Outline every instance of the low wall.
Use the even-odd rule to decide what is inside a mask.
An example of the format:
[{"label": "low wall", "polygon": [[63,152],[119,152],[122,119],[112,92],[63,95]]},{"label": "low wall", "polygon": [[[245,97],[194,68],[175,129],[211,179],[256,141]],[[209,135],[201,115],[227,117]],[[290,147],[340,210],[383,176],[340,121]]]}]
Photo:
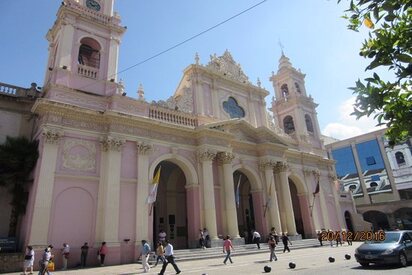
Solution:
[{"label": "low wall", "polygon": [[23,269],[24,257],[24,253],[0,253],[0,273],[5,273],[22,271]]}]

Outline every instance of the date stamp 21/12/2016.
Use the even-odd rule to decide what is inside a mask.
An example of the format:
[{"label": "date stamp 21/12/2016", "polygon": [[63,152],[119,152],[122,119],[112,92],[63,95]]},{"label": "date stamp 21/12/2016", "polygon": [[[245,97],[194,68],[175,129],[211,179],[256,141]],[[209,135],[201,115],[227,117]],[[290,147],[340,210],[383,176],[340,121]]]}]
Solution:
[{"label": "date stamp 21/12/2016", "polygon": [[384,231],[378,231],[376,232],[370,231],[322,231],[320,236],[322,241],[335,241],[339,239],[347,240],[360,241],[384,241],[386,237]]}]

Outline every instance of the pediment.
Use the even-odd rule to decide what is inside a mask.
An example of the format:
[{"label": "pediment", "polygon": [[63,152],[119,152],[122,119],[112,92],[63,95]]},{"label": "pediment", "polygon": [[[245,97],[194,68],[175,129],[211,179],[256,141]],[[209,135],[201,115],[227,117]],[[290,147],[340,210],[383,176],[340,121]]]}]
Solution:
[{"label": "pediment", "polygon": [[284,146],[288,146],[289,142],[284,138],[280,136],[273,131],[266,127],[262,127],[256,128],[249,123],[243,119],[233,119],[215,123],[210,123],[203,126],[211,129],[218,130],[227,133],[231,134],[236,140],[258,144],[264,143],[268,144],[272,143]]}]

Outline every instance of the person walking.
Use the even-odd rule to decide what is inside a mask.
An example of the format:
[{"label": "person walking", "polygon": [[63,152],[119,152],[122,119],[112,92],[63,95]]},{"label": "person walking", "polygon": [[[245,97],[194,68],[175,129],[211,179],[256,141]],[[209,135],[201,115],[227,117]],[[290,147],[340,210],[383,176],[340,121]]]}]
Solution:
[{"label": "person walking", "polygon": [[283,253],[285,253],[286,249],[289,253],[290,251],[290,247],[289,249],[288,244],[292,245],[292,244],[289,239],[287,235],[284,233],[282,233],[282,237],[281,237],[284,247]]},{"label": "person walking", "polygon": [[204,238],[204,242],[205,248],[207,248],[211,247],[211,241],[209,233],[207,229],[208,228],[204,228],[203,230]]},{"label": "person walking", "polygon": [[142,245],[141,253],[140,255],[142,260],[142,264],[144,271],[144,273],[146,273],[150,271],[150,266],[148,262],[150,256],[150,252],[151,250],[150,246],[145,239],[141,241]]},{"label": "person walking", "polygon": [[341,237],[340,232],[337,232],[336,237],[336,246],[337,248],[339,243],[342,247],[342,241]]},{"label": "person walking", "polygon": [[86,267],[86,263],[88,254],[89,247],[87,242],[85,242],[83,246],[81,248],[81,268],[82,268]]},{"label": "person walking", "polygon": [[276,241],[274,236],[271,236],[269,239],[268,244],[270,251],[270,262],[274,261],[273,260],[277,261],[277,257],[275,253]]},{"label": "person walking", "polygon": [[163,245],[161,241],[158,241],[156,251],[157,256],[155,265],[153,266],[156,267],[159,261],[159,260],[163,263],[165,262],[164,253],[164,249]]},{"label": "person walking", "polygon": [[106,242],[102,242],[102,243],[98,251],[98,258],[100,261],[100,266],[104,266],[105,258],[106,254],[108,253],[108,249],[106,245]]},{"label": "person walking", "polygon": [[260,245],[261,235],[255,230],[253,230],[253,242],[256,243],[256,244],[258,248],[259,249],[260,249]]},{"label": "person walking", "polygon": [[166,233],[163,229],[161,229],[158,235],[158,241],[162,242],[163,243],[166,239],[167,234]]},{"label": "person walking", "polygon": [[348,244],[348,246],[352,246],[352,239],[353,241],[352,237],[353,239],[352,235],[353,236],[351,231],[347,231],[346,234],[346,240]]},{"label": "person walking", "polygon": [[[32,246],[27,246],[25,254],[24,265],[24,269],[23,273],[24,275],[29,274],[33,274],[33,269],[34,259],[35,253]],[[27,273],[27,269],[30,268],[30,273]]]},{"label": "person walking", "polygon": [[322,246],[323,246],[322,232],[320,231],[317,232],[317,237],[321,247]]},{"label": "person walking", "polygon": [[233,262],[230,255],[232,250],[234,251],[234,249],[232,243],[230,239],[230,235],[227,235],[223,244],[223,253],[226,253],[226,256],[223,262],[225,265],[228,259],[231,263],[233,263]]},{"label": "person walking", "polygon": [[199,244],[202,249],[205,249],[205,242],[204,233],[202,229],[200,229],[199,232]]},{"label": "person walking", "polygon": [[163,264],[162,268],[159,274],[157,275],[163,275],[169,263],[173,266],[176,272],[176,274],[180,274],[181,272],[181,271],[178,267],[175,262],[174,257],[173,247],[171,243],[166,238],[165,242],[166,246],[165,247],[165,256],[166,260]]},{"label": "person walking", "polygon": [[67,243],[63,243],[63,247],[61,251],[62,251],[62,261],[63,265],[62,270],[67,270],[68,261],[70,253],[70,248],[68,244]]},{"label": "person walking", "polygon": [[39,271],[39,275],[43,275],[47,273],[47,274],[51,274],[48,269],[49,262],[52,261],[52,256],[51,252],[52,246],[48,246],[44,251],[42,258],[39,263],[40,265]]}]

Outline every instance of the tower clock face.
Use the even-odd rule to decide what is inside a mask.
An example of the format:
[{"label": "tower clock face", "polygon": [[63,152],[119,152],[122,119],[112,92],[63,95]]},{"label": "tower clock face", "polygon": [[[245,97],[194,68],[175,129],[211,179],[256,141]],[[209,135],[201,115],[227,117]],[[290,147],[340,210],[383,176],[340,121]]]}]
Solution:
[{"label": "tower clock face", "polygon": [[101,7],[99,3],[97,1],[93,0],[87,0],[86,2],[86,6],[90,9],[92,9],[96,11],[100,11]]}]

